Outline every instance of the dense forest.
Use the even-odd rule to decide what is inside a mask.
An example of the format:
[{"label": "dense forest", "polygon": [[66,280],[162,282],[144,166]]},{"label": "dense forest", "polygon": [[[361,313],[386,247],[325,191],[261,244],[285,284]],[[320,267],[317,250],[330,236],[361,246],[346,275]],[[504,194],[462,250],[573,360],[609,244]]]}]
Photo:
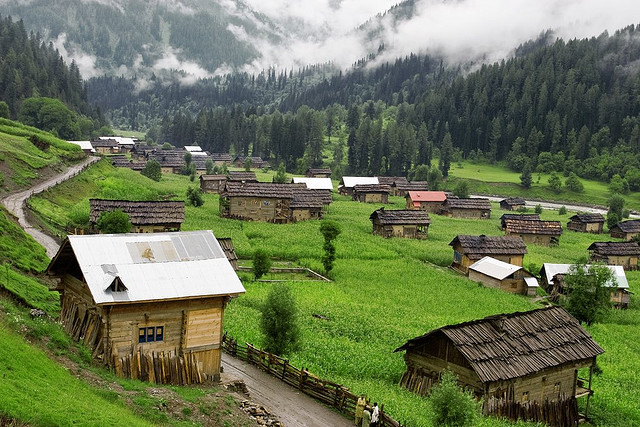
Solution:
[{"label": "dense forest", "polygon": [[428,163],[433,156],[449,158],[464,157],[489,161],[504,161],[514,170],[554,171],[607,181],[618,173],[635,190],[640,189],[640,76],[637,69],[640,58],[640,27],[632,25],[611,35],[604,33],[596,38],[545,43],[544,38],[521,47],[514,58],[481,67],[464,75],[445,66],[442,61],[413,55],[368,71],[364,67],[327,79],[304,91],[289,90],[276,111],[271,112],[251,106],[205,108],[193,116],[185,112],[164,119],[161,125],[152,129],[150,135],[159,142],[168,141],[180,145],[195,142],[212,151],[248,152],[286,162],[288,168],[295,168],[303,156],[304,164],[314,165],[322,161],[314,144],[318,138],[336,136],[339,129],[345,137],[347,171],[354,174],[377,173],[407,174],[421,164]]}]

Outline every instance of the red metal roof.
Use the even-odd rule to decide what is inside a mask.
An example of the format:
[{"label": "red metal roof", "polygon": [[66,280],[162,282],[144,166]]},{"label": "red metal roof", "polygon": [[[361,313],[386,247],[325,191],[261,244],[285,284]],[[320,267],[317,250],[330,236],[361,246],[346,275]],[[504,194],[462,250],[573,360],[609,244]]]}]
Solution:
[{"label": "red metal roof", "polygon": [[444,191],[409,191],[408,194],[413,203],[420,202],[442,202],[446,200],[446,195]]}]

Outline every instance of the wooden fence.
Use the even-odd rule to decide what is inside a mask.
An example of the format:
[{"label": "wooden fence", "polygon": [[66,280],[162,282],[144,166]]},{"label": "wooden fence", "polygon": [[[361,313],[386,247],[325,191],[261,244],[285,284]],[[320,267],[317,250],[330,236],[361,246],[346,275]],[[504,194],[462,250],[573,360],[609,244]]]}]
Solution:
[{"label": "wooden fence", "polygon": [[114,370],[117,376],[125,378],[138,379],[142,381],[147,381],[151,383],[181,385],[200,384],[207,380],[206,375],[200,371],[198,361],[195,355],[191,353],[186,353],[182,356],[178,356],[173,352],[168,353],[162,352],[157,352],[147,353],[138,352],[122,357],[114,355]]},{"label": "wooden fence", "polygon": [[[350,392],[348,388],[330,381],[321,379],[304,368],[299,369],[292,365],[285,359],[257,348],[250,344],[240,345],[233,339],[225,335],[223,339],[223,350],[234,357],[245,361],[253,365],[310,396],[352,418],[355,416],[355,408],[358,396]],[[380,427],[402,427],[402,425],[384,412],[382,403],[380,409]]]},{"label": "wooden fence", "polygon": [[502,399],[491,399],[483,403],[483,410],[485,414],[497,417],[510,419],[516,421],[520,420],[544,423],[550,426],[557,427],[562,427],[577,426],[580,419],[576,398],[572,398],[560,401],[546,401],[542,403],[534,402],[521,403]]}]

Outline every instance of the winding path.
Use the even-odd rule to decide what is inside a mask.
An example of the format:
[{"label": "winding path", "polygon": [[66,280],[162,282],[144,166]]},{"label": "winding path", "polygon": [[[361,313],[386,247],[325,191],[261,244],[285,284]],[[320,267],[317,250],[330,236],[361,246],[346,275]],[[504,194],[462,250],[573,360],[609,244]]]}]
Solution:
[{"label": "winding path", "polygon": [[[354,425],[351,421],[277,379],[242,361],[223,353],[222,364],[224,369],[223,380],[228,381],[239,379],[243,381],[250,393],[250,400],[266,408],[273,414],[287,427],[345,427]],[[24,210],[26,200],[33,195],[52,187],[78,174],[88,166],[100,160],[98,157],[89,157],[81,163],[71,166],[64,172],[38,184],[29,189],[8,195],[2,198],[1,202],[17,219],[21,227],[46,249],[47,255],[51,258],[56,254],[59,247],[58,242],[50,236],[44,233],[27,222]]]},{"label": "winding path", "polygon": [[90,156],[82,162],[72,166],[62,173],[37,184],[33,188],[16,193],[10,194],[2,198],[2,203],[17,219],[20,226],[46,249],[47,255],[51,258],[55,255],[60,245],[53,238],[34,227],[26,221],[24,210],[24,206],[27,199],[33,195],[44,191],[78,174],[88,166],[100,160],[100,157]]}]

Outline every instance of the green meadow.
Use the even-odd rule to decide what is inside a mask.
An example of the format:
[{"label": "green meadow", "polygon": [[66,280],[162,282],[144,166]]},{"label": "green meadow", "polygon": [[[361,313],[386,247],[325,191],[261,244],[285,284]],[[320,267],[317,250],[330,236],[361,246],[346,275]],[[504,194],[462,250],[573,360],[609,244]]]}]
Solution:
[{"label": "green meadow", "polygon": [[[302,337],[301,348],[288,356],[291,362],[327,379],[344,384],[356,393],[366,393],[372,400],[384,403],[386,412],[410,426],[428,426],[430,409],[425,400],[399,387],[398,383],[404,370],[403,355],[393,351],[409,339],[435,328],[499,313],[528,310],[541,306],[528,298],[482,287],[449,269],[453,251],[447,244],[458,234],[502,235],[498,220],[502,213],[494,203],[491,220],[463,220],[432,215],[428,240],[385,239],[372,235],[369,215],[381,205],[356,203],[343,196],[336,195],[325,216],[340,223],[342,232],[337,239],[337,259],[331,275],[333,282],[297,281],[288,283],[297,300]],[[640,305],[636,295],[640,290],[640,272],[630,272],[628,276],[632,291],[631,308],[625,311],[612,311],[606,320],[588,329],[607,352],[597,360],[602,373],[594,378],[594,394],[589,409],[594,425],[611,426],[640,425],[640,349],[637,330],[640,325]],[[224,219],[218,215],[218,196],[206,194],[202,208],[187,206],[183,230],[212,229],[217,237],[231,237],[240,258],[249,258],[256,249],[263,249],[274,259],[286,261],[322,272],[322,240],[318,220],[282,225]],[[164,175],[159,184],[126,169],[115,170],[104,161],[53,190],[33,198],[31,204],[41,218],[51,218],[56,224],[66,224],[71,212],[77,219],[88,215],[89,197],[141,198],[153,195],[171,196],[184,201],[187,186],[197,184],[182,176]],[[259,328],[260,306],[272,284],[252,281],[250,275],[241,273],[247,292],[230,303],[225,314],[225,331],[240,341],[261,346],[262,339]],[[524,265],[535,273],[544,262],[573,262],[588,255],[587,248],[594,240],[609,240],[607,235],[591,235],[572,232],[565,230],[558,247],[551,248],[529,245]],[[555,211],[543,211],[542,219],[558,219],[565,226],[571,213],[562,217]],[[387,209],[404,208],[404,199],[392,197]],[[490,418],[481,420],[481,425],[512,425],[508,422]],[[271,176],[257,172],[261,180],[268,181]]]}]

